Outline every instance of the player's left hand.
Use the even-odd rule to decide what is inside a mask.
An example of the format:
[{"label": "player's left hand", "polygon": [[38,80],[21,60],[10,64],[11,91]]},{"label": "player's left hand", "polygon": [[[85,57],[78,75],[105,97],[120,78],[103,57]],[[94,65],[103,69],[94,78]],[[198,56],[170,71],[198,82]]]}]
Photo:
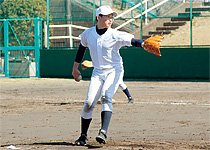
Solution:
[{"label": "player's left hand", "polygon": [[145,40],[143,44],[143,48],[147,51],[154,54],[158,56],[162,56],[161,55],[159,47],[161,42],[164,37],[163,35],[156,35],[158,36],[154,36],[149,38]]}]

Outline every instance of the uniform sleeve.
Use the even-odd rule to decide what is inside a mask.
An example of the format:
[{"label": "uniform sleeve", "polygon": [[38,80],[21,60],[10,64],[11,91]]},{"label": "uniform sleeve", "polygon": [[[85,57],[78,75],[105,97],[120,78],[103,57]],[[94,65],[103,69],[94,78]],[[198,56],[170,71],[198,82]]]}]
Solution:
[{"label": "uniform sleeve", "polygon": [[132,46],[131,41],[132,37],[133,39],[134,37],[135,36],[129,33],[120,31],[116,31],[116,32],[114,36],[116,36],[117,41],[122,45],[120,46]]},{"label": "uniform sleeve", "polygon": [[81,38],[81,44],[85,47],[87,47],[88,43],[87,42],[87,30],[86,30],[78,36],[80,37],[78,38]]},{"label": "uniform sleeve", "polygon": [[80,43],[78,50],[76,55],[75,62],[81,63],[83,57],[85,53],[86,47],[85,47]]},{"label": "uniform sleeve", "polygon": [[142,45],[142,43],[145,41],[138,39],[136,39],[132,38],[131,41],[131,45],[136,47],[140,47],[143,48]]}]

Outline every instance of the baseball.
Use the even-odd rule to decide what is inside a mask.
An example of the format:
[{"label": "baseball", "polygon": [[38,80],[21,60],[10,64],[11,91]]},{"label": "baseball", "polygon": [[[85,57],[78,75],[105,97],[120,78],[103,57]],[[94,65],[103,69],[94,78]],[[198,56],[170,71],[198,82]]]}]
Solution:
[{"label": "baseball", "polygon": [[78,77],[78,80],[82,80],[82,76],[81,73]]}]

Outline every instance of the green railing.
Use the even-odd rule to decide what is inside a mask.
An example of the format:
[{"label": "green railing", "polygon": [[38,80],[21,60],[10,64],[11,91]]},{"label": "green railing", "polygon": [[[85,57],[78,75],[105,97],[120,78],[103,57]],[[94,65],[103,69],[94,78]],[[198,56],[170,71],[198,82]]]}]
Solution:
[{"label": "green railing", "polygon": [[[0,38],[1,60],[1,69],[3,74],[5,74],[5,77],[27,77],[34,76],[39,77],[40,72],[39,69],[40,50],[42,47],[42,18],[33,18],[29,19],[0,19],[0,34],[1,40]],[[24,31],[24,29],[22,29],[22,31],[17,30],[19,29],[18,25],[21,26],[21,22],[27,22],[32,26],[30,26],[28,31]],[[25,62],[25,66],[16,65],[19,63],[23,63],[21,62]],[[21,32],[24,32],[26,33],[25,37],[21,35]],[[29,71],[33,71],[32,76]]]}]

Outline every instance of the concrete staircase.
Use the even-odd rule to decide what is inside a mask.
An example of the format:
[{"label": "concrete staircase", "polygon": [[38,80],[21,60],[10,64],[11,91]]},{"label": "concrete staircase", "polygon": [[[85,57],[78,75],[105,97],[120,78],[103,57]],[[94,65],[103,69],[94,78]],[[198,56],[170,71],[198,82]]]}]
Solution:
[{"label": "concrete staircase", "polygon": [[[179,11],[177,11],[177,8],[173,10],[175,11],[170,13],[174,14],[174,12],[179,12],[179,13],[174,16],[179,16],[177,17],[171,17],[170,20],[164,19],[156,19],[156,22],[161,21],[162,21],[162,25],[160,27],[159,23],[156,27],[154,24],[154,29],[150,30],[148,30],[146,34],[144,31],[143,37],[142,37],[144,41],[147,38],[152,36],[153,35],[160,35],[162,32],[165,36],[167,34],[171,34],[173,30],[175,30],[182,26],[186,24],[186,22],[190,21],[190,13],[189,2],[188,5],[184,4],[180,4],[183,6],[178,6],[179,9],[180,7]],[[193,16],[197,16],[197,17],[201,15],[203,11],[210,11],[210,8],[209,3],[202,3],[202,6],[201,3],[198,3],[197,5],[192,8],[192,12]],[[170,14],[166,14],[165,16],[169,15]],[[155,22],[152,23],[156,24]],[[145,29],[146,31],[146,28]]]}]

